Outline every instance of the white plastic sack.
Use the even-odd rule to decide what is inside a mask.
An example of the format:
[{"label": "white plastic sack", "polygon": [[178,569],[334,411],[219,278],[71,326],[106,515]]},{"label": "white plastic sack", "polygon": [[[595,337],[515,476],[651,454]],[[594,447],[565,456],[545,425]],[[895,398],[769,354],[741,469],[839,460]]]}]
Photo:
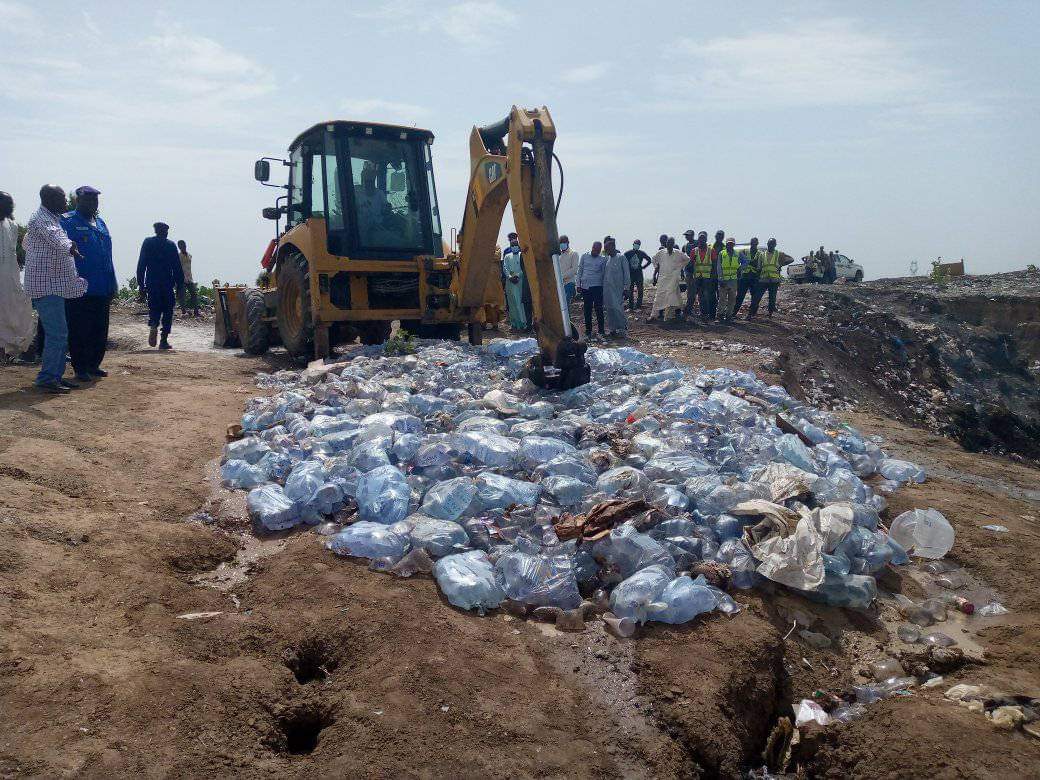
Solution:
[{"label": "white plastic sack", "polygon": [[778,583],[801,590],[816,590],[823,582],[825,574],[822,553],[823,539],[812,515],[803,515],[796,527],[794,534],[785,538],[777,536],[765,540],[755,545],[752,551],[755,558],[761,562],[757,569],[758,573]]}]

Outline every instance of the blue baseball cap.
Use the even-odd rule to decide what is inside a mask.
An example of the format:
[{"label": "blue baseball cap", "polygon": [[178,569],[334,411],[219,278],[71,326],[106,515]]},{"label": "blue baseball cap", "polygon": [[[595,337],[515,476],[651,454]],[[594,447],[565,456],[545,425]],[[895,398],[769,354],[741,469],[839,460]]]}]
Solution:
[{"label": "blue baseball cap", "polygon": [[76,196],[81,196],[91,194],[97,195],[101,194],[100,191],[92,186],[84,185],[79,187],[74,191]]}]

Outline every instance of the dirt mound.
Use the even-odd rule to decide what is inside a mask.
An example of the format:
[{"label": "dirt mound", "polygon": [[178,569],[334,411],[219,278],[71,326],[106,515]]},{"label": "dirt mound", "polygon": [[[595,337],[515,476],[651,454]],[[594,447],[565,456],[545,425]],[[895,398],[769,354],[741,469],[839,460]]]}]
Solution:
[{"label": "dirt mound", "polygon": [[835,399],[849,398],[873,404],[885,413],[953,438],[970,451],[988,451],[1040,460],[1040,273],[1020,272],[982,277],[963,277],[940,285],[926,278],[882,280],[861,285],[784,287],[786,319],[800,331],[787,351],[786,365],[791,383],[821,385]]}]

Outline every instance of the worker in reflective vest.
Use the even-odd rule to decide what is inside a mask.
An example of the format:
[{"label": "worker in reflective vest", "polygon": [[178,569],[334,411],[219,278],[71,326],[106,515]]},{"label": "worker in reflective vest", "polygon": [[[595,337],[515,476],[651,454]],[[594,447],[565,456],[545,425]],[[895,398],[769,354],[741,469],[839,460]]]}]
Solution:
[{"label": "worker in reflective vest", "polygon": [[764,253],[758,248],[759,242],[758,237],[753,237],[750,242],[750,249],[740,253],[740,263],[737,296],[733,312],[734,317],[739,312],[746,296],[753,295],[754,289],[760,273]]},{"label": "worker in reflective vest", "polygon": [[739,265],[739,256],[734,247],[735,242],[733,237],[729,237],[726,241],[725,249],[719,254],[718,310],[718,320],[724,322],[732,320],[738,287]]},{"label": "worker in reflective vest", "polygon": [[780,279],[780,270],[784,264],[781,254],[776,248],[776,238],[770,238],[767,243],[767,250],[762,255],[762,262],[758,280],[752,293],[752,300],[748,318],[754,317],[757,313],[760,302],[764,294],[768,291],[768,315],[771,319],[776,309],[776,302]]},{"label": "worker in reflective vest", "polygon": [[699,299],[699,304],[702,321],[706,323],[712,318],[716,300],[717,279],[715,270],[716,252],[707,242],[707,234],[704,230],[698,234],[698,241],[690,253],[692,269],[692,278],[688,280],[689,284],[686,307],[683,314],[687,318],[692,316],[695,297]]}]

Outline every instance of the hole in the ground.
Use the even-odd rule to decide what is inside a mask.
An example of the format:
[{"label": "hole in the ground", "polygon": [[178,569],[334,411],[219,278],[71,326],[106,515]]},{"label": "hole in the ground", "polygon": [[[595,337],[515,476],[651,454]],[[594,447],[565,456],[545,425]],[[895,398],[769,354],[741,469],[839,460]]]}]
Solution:
[{"label": "hole in the ground", "polygon": [[318,747],[321,732],[334,722],[331,712],[317,705],[308,705],[295,708],[281,717],[278,723],[281,738],[276,747],[291,755],[306,755],[311,753]]},{"label": "hole in the ground", "polygon": [[283,655],[283,661],[300,684],[306,684],[315,680],[322,681],[329,677],[339,664],[339,652],[330,640],[320,637],[312,637],[304,640],[294,646],[287,648]]}]

